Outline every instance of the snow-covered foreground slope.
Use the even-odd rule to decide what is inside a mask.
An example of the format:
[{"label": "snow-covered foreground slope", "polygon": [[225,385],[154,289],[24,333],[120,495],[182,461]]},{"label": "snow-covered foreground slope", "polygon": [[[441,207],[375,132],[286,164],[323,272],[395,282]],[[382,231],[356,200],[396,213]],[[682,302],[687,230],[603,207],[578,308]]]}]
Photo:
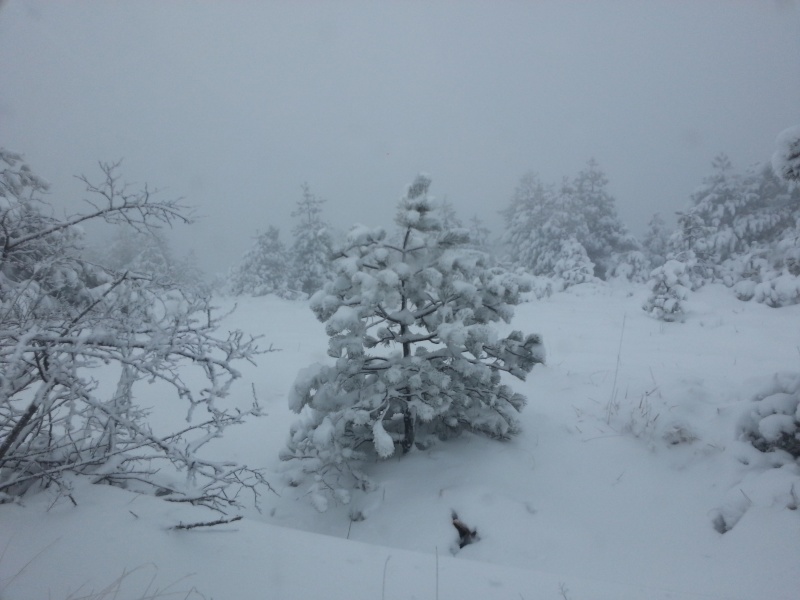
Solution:
[{"label": "snow-covered foreground slope", "polygon": [[[507,598],[520,599],[669,598],[794,599],[800,589],[800,515],[792,494],[800,495],[800,469],[774,461],[736,438],[736,426],[751,397],[778,371],[800,371],[800,307],[774,309],[735,300],[726,289],[711,286],[692,296],[687,322],[667,324],[648,318],[640,309],[646,290],[583,285],[551,298],[519,306],[513,328],[544,334],[549,364],[534,370],[527,382],[512,382],[529,397],[522,435],[507,444],[470,436],[368,468],[377,489],[319,514],[304,497],[306,487],[289,487],[282,477],[277,454],[294,417],[286,407],[286,394],[299,368],[326,359],[326,336],[306,305],[269,298],[242,300],[229,325],[262,334],[282,352],[263,356],[258,367],[247,367],[235,401],[249,403],[251,382],[270,416],[234,431],[213,448],[217,454],[266,468],[277,493],[263,496],[261,513],[249,509],[244,520],[230,525],[187,531],[168,530],[171,525],[217,518],[202,509],[179,506],[109,488],[79,485],[74,496],[79,506],[44,495],[26,500],[24,507],[0,505],[0,599],[66,598],[84,584],[82,595],[111,583],[125,570],[141,568],[127,578],[119,599],[140,597],[150,576],[161,591],[197,590],[213,598]],[[451,555],[456,534],[448,518],[453,508],[469,525],[477,527],[481,540]],[[164,401],[144,386],[141,402],[154,405]],[[359,512],[367,518],[350,521]]]},{"label": "snow-covered foreground slope", "polygon": [[237,599],[242,600],[323,598],[329,600],[505,598],[562,598],[562,589],[575,598],[637,599],[642,598],[693,598],[664,590],[601,579],[597,580],[463,560],[446,554],[420,553],[350,541],[249,521],[204,530],[174,531],[167,529],[178,522],[199,520],[209,516],[201,511],[167,505],[157,500],[107,488],[93,491],[78,509],[65,504],[49,509],[45,502],[33,501],[28,508],[10,507],[3,518],[14,522],[3,529],[8,546],[3,565],[4,598],[94,598],[106,589],[105,598],[123,599],[144,597]]}]

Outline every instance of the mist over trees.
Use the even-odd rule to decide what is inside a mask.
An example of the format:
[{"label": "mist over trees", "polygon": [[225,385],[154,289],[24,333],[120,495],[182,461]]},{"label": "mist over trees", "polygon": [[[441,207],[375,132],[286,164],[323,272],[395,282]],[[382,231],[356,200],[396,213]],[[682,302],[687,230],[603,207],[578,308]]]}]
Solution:
[{"label": "mist over trees", "polygon": [[112,228],[113,232],[104,243],[88,243],[84,252],[87,260],[111,270],[119,272],[128,272],[142,276],[161,280],[182,288],[202,288],[206,286],[204,274],[192,252],[183,257],[177,256],[165,232],[161,229],[153,229],[143,232],[128,224],[120,224]]}]

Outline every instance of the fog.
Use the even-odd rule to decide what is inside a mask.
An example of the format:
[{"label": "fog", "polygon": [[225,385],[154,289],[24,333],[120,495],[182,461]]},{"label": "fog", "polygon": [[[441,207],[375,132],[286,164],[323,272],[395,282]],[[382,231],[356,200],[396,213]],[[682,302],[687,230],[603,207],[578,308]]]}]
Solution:
[{"label": "fog", "polygon": [[291,211],[304,182],[327,201],[325,217],[343,230],[355,222],[389,226],[402,190],[420,170],[432,175],[434,195],[449,200],[465,219],[477,214],[498,233],[502,224],[497,212],[506,205],[520,176],[532,170],[553,183],[578,171],[594,156],[608,176],[623,220],[638,235],[656,210],[668,215],[683,207],[719,152],[726,152],[738,168],[770,159],[778,132],[800,122],[800,5],[794,1],[466,2],[45,2],[17,0],[0,4],[0,145],[24,154],[35,171],[52,182],[52,202],[74,210],[83,194],[74,174],[98,175],[97,160],[122,160],[125,179],[160,187],[165,197],[184,197],[203,218],[173,235],[177,250],[193,247],[207,271],[225,270],[237,260],[257,230],[277,224],[287,238],[292,226]]}]

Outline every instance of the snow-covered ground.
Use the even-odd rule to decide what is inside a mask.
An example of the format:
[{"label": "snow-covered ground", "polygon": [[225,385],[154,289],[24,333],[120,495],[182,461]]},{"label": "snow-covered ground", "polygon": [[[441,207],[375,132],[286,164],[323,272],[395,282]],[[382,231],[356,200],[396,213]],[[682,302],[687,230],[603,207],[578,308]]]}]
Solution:
[{"label": "snow-covered ground", "polygon": [[[277,456],[295,416],[287,409],[286,394],[298,370],[316,361],[326,361],[327,338],[305,303],[268,298],[242,299],[227,324],[259,334],[282,351],[262,356],[257,367],[248,365],[231,401],[249,403],[252,383],[269,416],[233,430],[213,447],[215,454],[267,469],[276,494],[265,493],[260,512],[249,508],[241,522],[177,532],[171,525],[217,519],[206,509],[177,505],[107,487],[75,483],[76,504],[45,493],[0,508],[0,600],[87,598],[346,599],[707,599],[794,599],[800,597],[800,466],[762,454],[736,437],[737,425],[754,395],[779,372],[800,372],[800,306],[777,309],[737,301],[725,287],[709,286],[689,297],[686,323],[662,323],[641,311],[646,288],[584,284],[551,297],[519,306],[512,328],[543,334],[548,354],[547,366],[536,367],[526,382],[512,382],[530,401],[522,416],[524,433],[506,444],[470,435],[368,467],[377,488],[319,514],[304,495],[307,488],[287,485]],[[456,532],[450,522],[451,509],[479,532],[480,540],[453,554]],[[157,406],[166,400],[145,385],[139,392],[143,404]]]}]

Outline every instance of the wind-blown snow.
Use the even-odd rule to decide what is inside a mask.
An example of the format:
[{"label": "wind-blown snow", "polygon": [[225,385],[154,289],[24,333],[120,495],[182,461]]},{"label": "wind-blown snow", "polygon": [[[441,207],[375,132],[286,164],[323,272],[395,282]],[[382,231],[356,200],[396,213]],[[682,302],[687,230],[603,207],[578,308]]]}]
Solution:
[{"label": "wind-blown snow", "polygon": [[[800,466],[783,456],[759,452],[739,436],[741,420],[753,411],[753,399],[773,385],[775,373],[800,372],[800,305],[777,309],[736,300],[727,289],[710,284],[684,301],[685,323],[666,323],[652,319],[640,308],[649,290],[589,283],[519,306],[508,328],[541,332],[547,348],[549,364],[535,368],[525,382],[508,382],[529,398],[519,437],[504,443],[468,435],[365,468],[377,489],[331,500],[326,514],[319,513],[304,490],[284,479],[278,454],[296,417],[287,405],[299,369],[313,363],[331,364],[324,329],[305,304],[273,298],[242,298],[228,324],[263,335],[282,352],[265,355],[256,367],[247,367],[230,400],[248,406],[251,383],[269,415],[214,441],[207,452],[267,469],[277,494],[264,494],[261,514],[253,508],[237,523],[185,531],[167,529],[175,524],[219,519],[217,514],[103,486],[75,485],[77,507],[46,492],[16,505],[0,505],[0,596],[1,600],[62,599],[100,590],[131,569],[116,600],[139,599],[152,576],[157,589],[185,592],[194,587],[207,598],[264,599],[328,598],[332,600],[437,598],[442,599],[668,599],[794,600],[800,587]],[[457,534],[450,521],[451,509],[481,536],[479,541],[451,554]],[[169,417],[163,398],[146,386],[139,390],[140,401]],[[793,400],[773,390],[766,410],[785,416]],[[782,432],[786,420],[760,421],[764,435]]]}]

